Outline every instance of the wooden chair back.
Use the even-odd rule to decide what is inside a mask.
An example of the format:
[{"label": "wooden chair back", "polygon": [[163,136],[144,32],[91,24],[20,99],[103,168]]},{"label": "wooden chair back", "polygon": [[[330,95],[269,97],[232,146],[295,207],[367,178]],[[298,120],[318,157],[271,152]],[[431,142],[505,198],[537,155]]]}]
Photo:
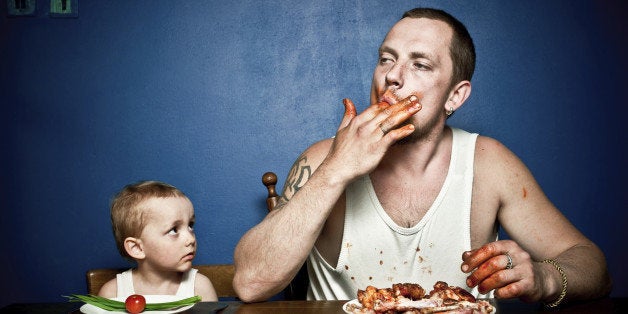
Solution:
[{"label": "wooden chair back", "polygon": [[196,268],[202,274],[203,274],[209,278],[213,285],[219,298],[237,298],[237,295],[233,287],[233,281],[235,270],[234,264],[208,264],[206,265],[197,265],[192,267]]},{"label": "wooden chair back", "polygon": [[[306,264],[304,264],[291,282],[284,290],[284,295],[287,300],[306,300],[309,281]],[[271,172],[265,172],[262,177],[262,183],[267,187],[268,194],[266,202],[268,211],[272,211],[276,207],[279,196],[276,191],[277,177],[275,173]]]},{"label": "wooden chair back", "polygon": [[273,210],[277,203],[279,197],[276,192],[276,188],[277,178],[276,174],[272,172],[267,172],[263,174],[262,179],[263,184],[267,187],[268,194],[266,202],[267,204],[267,208],[269,212]]},{"label": "wooden chair back", "polygon": [[104,268],[97,269],[91,269],[87,271],[86,276],[88,290],[88,294],[97,295],[103,285],[110,280],[116,277],[116,274],[123,272],[126,269]]},{"label": "wooden chair back", "polygon": [[[199,273],[203,274],[209,278],[213,285],[219,298],[237,298],[237,296],[232,285],[235,269],[233,265],[229,264],[209,264],[207,265],[196,265],[192,267],[197,269]],[[86,274],[88,293],[95,295],[99,292],[102,286],[108,281],[116,277],[116,274],[121,273],[127,269],[105,268],[87,270]]]}]

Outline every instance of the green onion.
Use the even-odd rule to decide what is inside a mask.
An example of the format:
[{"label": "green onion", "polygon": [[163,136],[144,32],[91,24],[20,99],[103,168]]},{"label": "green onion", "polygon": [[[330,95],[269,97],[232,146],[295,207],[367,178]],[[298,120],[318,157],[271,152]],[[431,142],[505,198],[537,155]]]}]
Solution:
[{"label": "green onion", "polygon": [[69,302],[82,302],[93,305],[106,310],[111,311],[122,311],[126,312],[125,303],[102,297],[91,295],[78,295],[74,294],[66,297],[69,299]]},{"label": "green onion", "polygon": [[[67,297],[69,302],[83,302],[110,311],[117,311],[126,312],[125,303],[123,302],[93,295],[81,295],[73,294]],[[147,303],[144,311],[170,310],[194,304],[202,300],[200,296],[196,296],[176,301],[159,303]]]}]

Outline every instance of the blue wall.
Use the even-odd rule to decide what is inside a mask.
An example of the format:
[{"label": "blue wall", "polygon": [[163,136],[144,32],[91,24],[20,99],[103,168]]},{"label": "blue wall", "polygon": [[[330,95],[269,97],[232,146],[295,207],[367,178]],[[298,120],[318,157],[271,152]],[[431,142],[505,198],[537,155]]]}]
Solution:
[{"label": "blue wall", "polygon": [[626,6],[605,1],[418,1],[293,1],[81,1],[78,19],[52,19],[47,14],[49,1],[39,0],[35,17],[7,18],[5,4],[0,10],[0,85],[2,148],[0,155],[0,252],[1,286],[0,306],[15,302],[62,301],[61,295],[86,292],[84,274],[88,268],[129,266],[117,253],[110,230],[108,207],[111,196],[125,184],[143,179],[158,179],[174,184],[188,194],[195,205],[200,250],[195,263],[231,263],[233,249],[242,234],[265,216],[265,191],[259,178],[265,171],[275,170],[282,181],[296,156],[312,142],[333,135],[342,114],[341,98],[350,97],[365,108],[379,43],[403,11],[419,5],[443,7],[465,22],[476,41],[478,61],[471,99],[450,119],[450,124],[499,139],[523,159],[552,200],[572,222],[605,251],[615,283],[614,295],[628,296],[626,193],[626,92]]}]

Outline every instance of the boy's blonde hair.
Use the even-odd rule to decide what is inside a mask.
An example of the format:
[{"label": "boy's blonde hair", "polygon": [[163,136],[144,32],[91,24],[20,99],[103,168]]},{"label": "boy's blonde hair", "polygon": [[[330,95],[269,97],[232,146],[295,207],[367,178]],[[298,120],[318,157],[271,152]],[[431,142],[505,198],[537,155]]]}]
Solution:
[{"label": "boy's blonde hair", "polygon": [[146,223],[146,218],[144,215],[147,209],[141,205],[147,200],[153,198],[180,197],[188,198],[182,191],[171,185],[157,181],[142,181],[125,186],[113,199],[111,205],[111,220],[113,232],[117,247],[121,255],[126,258],[132,259],[124,247],[124,242],[127,237],[139,237]]}]

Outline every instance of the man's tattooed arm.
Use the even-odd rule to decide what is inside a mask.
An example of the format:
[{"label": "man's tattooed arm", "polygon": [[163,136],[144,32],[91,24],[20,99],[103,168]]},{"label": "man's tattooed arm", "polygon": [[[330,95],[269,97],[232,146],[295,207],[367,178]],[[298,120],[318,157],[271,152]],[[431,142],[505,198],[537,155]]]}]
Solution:
[{"label": "man's tattooed arm", "polygon": [[287,179],[284,185],[283,191],[281,196],[278,201],[276,208],[278,209],[282,207],[291,199],[294,194],[298,192],[303,185],[308,181],[312,174],[311,166],[307,162],[307,156],[301,155],[295,162],[292,167],[290,171]]}]

